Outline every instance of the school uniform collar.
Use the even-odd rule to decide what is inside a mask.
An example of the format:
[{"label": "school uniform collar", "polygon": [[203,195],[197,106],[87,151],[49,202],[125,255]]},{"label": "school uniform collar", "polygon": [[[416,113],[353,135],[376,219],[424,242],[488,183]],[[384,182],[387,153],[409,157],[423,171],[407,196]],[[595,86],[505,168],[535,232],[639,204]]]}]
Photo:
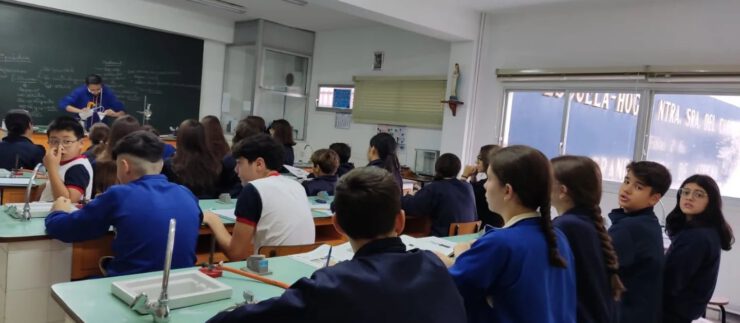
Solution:
[{"label": "school uniform collar", "polygon": [[525,220],[540,217],[540,214],[536,212],[528,212],[530,213],[525,213],[517,215],[513,217],[506,222],[503,227],[504,228],[512,227],[513,226],[519,222],[523,220]]},{"label": "school uniform collar", "polygon": [[399,237],[392,237],[390,238],[383,238],[370,241],[354,253],[353,259],[382,253],[403,253],[406,251],[406,247],[402,241]]},{"label": "school uniform collar", "polygon": [[338,178],[337,177],[336,175],[322,175],[324,176],[319,176],[314,178],[314,180],[320,180],[332,182],[336,182]]},{"label": "school uniform collar", "polygon": [[630,217],[646,215],[654,215],[654,207],[648,207],[643,209],[632,212],[627,212],[622,208],[614,209],[610,212],[609,217],[613,224],[625,218]]},{"label": "school uniform collar", "polygon": [[374,160],[369,162],[367,166],[377,166],[382,167],[383,165],[384,164],[382,159],[376,159]]},{"label": "school uniform collar", "polygon": [[79,155],[79,156],[72,158],[68,160],[62,161],[60,161],[60,166],[62,166],[69,163],[79,159],[86,158],[88,158],[84,155]]},{"label": "school uniform collar", "polygon": [[144,175],[139,178],[133,182],[146,181],[167,181],[167,179],[165,175],[161,174],[152,174],[148,175]]},{"label": "school uniform collar", "polygon": [[21,135],[8,135],[2,139],[2,141],[7,142],[14,142],[25,141],[31,143],[33,143],[31,139],[25,136]]}]

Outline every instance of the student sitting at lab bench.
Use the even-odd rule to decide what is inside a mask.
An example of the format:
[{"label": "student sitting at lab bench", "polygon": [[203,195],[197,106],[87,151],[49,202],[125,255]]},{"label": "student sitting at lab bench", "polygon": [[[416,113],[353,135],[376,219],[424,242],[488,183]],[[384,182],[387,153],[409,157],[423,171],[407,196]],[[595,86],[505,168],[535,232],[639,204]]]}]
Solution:
[{"label": "student sitting at lab bench", "polygon": [[337,177],[336,173],[339,165],[339,159],[337,154],[333,150],[327,149],[320,149],[313,153],[310,159],[313,165],[313,175],[316,175],[311,179],[301,183],[305,189],[308,196],[316,196],[319,192],[324,191],[330,195],[334,195],[335,186],[337,181]]},{"label": "student sitting at lab bench", "polygon": [[74,242],[95,239],[105,235],[111,226],[115,228],[116,235],[112,243],[112,250],[115,257],[104,266],[106,276],[122,275],[162,270],[165,256],[169,224],[171,218],[176,219],[176,236],[171,265],[173,269],[191,267],[196,263],[195,249],[202,216],[196,197],[186,187],[168,182],[165,176],[161,175],[163,143],[154,134],[141,130],[130,134],[119,141],[112,151],[112,155],[117,165],[117,175],[121,185],[114,185],[79,210],[74,212],[68,198],[59,198],[54,203],[52,211],[45,220],[47,235],[65,242]]},{"label": "student sitting at lab bench", "polygon": [[227,230],[217,214],[208,211],[204,215],[204,221],[213,231],[219,245],[224,251],[228,258],[234,261],[241,260],[258,251],[261,246],[273,246],[311,244],[315,239],[315,228],[308,198],[302,186],[293,179],[279,175],[278,171],[283,165],[284,151],[283,145],[266,134],[258,134],[242,140],[233,149],[233,155],[237,161],[237,172],[244,186],[238,198],[235,209],[236,223],[233,230],[233,236]]},{"label": "student sitting at lab bench", "polygon": [[82,145],[84,138],[84,131],[80,123],[68,116],[62,116],[54,120],[49,126],[47,132],[49,149],[43,159],[43,163],[48,173],[48,180],[42,191],[40,201],[51,202],[60,197],[65,197],[76,203],[84,199],[91,199],[93,190],[93,169],[87,158],[81,154]]},{"label": "student sitting at lab bench", "polygon": [[450,223],[477,221],[475,198],[471,184],[456,178],[461,168],[461,161],[453,154],[447,153],[440,155],[435,164],[435,180],[425,186],[414,195],[407,195],[402,198],[402,205],[406,214],[416,216],[428,216],[432,219],[431,235],[443,237],[448,235]]},{"label": "student sitting at lab bench", "polygon": [[336,187],[334,225],[336,229],[348,238],[354,252],[352,260],[341,262],[329,267],[318,270],[309,278],[301,278],[280,296],[220,313],[208,322],[320,322],[449,323],[466,322],[463,301],[444,265],[432,252],[415,249],[408,251],[398,235],[403,231],[405,220],[400,201],[400,190],[392,174],[381,168],[368,167],[351,171],[340,179]]},{"label": "student sitting at lab bench", "polygon": [[0,143],[0,168],[9,170],[14,169],[33,169],[37,164],[41,163],[45,154],[44,146],[36,145],[30,139],[33,133],[32,127],[33,127],[30,114],[24,110],[11,110],[5,115],[4,122],[8,132],[6,137],[4,137]]}]

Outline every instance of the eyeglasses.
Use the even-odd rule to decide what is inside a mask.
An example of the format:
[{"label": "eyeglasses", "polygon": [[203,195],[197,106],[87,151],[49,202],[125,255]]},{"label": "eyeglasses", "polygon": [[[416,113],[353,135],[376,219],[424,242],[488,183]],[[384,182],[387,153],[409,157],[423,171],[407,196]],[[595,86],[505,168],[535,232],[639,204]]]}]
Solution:
[{"label": "eyeglasses", "polygon": [[67,147],[71,146],[71,145],[80,140],[60,140],[52,139],[47,142],[50,146],[57,146],[61,144],[62,146]]},{"label": "eyeglasses", "polygon": [[706,192],[698,190],[691,190],[686,188],[682,188],[678,190],[680,191],[679,192],[682,197],[687,198],[690,196],[696,199],[702,199],[708,196]]}]

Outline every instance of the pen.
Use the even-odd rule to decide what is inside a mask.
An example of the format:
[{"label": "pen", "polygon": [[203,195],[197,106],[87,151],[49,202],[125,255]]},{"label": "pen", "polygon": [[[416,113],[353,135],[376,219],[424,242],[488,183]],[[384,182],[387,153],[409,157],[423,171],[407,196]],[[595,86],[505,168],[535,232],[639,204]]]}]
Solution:
[{"label": "pen", "polygon": [[333,246],[330,246],[330,248],[327,256],[326,263],[324,267],[328,267],[329,265],[332,252]]}]

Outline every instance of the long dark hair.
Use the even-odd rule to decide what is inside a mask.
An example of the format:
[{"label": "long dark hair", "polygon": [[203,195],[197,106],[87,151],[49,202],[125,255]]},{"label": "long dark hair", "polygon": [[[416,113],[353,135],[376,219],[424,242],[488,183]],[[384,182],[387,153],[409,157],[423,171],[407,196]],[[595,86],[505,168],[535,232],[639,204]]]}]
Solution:
[{"label": "long dark hair", "polygon": [[216,157],[224,158],[226,156],[230,153],[230,148],[224,136],[222,126],[219,119],[211,114],[202,118],[201,122],[205,130],[205,136],[208,146]]},{"label": "long dark hair", "polygon": [[[481,146],[477,159],[480,160],[484,168],[483,174],[489,167],[491,155],[501,149],[501,146],[492,144]],[[468,181],[471,183],[477,183],[478,181],[477,175],[478,171],[476,168],[476,172],[469,176]],[[485,181],[484,179],[480,181]]]},{"label": "long dark hair", "polygon": [[563,268],[567,267],[566,261],[558,252],[556,238],[550,214],[550,191],[552,180],[551,167],[549,161],[542,152],[531,147],[520,145],[516,145],[501,149],[491,156],[490,165],[491,172],[498,178],[501,185],[509,184],[524,207],[535,210],[539,209],[541,217],[540,225],[547,243],[550,265]]},{"label": "long dark hair", "polygon": [[258,116],[249,116],[241,120],[240,120],[236,127],[234,135],[232,139],[232,144],[234,145],[243,139],[250,137],[254,135],[262,133],[266,133],[266,125],[265,121],[262,117]]},{"label": "long dark hair", "polygon": [[283,119],[277,119],[279,120],[274,120],[270,126],[270,130],[274,131],[273,137],[279,142],[284,145],[292,146],[296,145],[293,136],[293,128],[287,120]]},{"label": "long dark hair", "polygon": [[222,169],[221,159],[215,156],[208,147],[206,143],[204,126],[195,119],[187,119],[181,123],[176,140],[177,146],[177,150],[172,159],[172,170],[177,176],[179,182],[189,188],[196,195],[201,195],[212,193],[216,184]]},{"label": "long dark hair", "polygon": [[618,301],[625,289],[618,274],[619,265],[617,256],[610,237],[606,230],[601,212],[600,203],[602,195],[602,185],[600,168],[592,159],[581,156],[559,156],[551,160],[554,177],[559,183],[567,187],[567,194],[577,208],[586,210],[598,234],[606,267],[609,271],[613,298]]},{"label": "long dark hair", "polygon": [[704,211],[693,217],[691,221],[687,221],[687,216],[680,210],[680,202],[681,196],[680,189],[677,195],[677,202],[675,207],[666,218],[666,233],[671,237],[676,235],[686,228],[691,227],[711,227],[715,228],[720,237],[721,245],[721,249],[729,251],[734,241],[733,231],[726,221],[722,211],[722,201],[720,191],[718,186],[714,179],[706,175],[697,174],[689,177],[680,185],[682,189],[687,183],[693,183],[699,186],[706,191],[709,200]]},{"label": "long dark hair", "polygon": [[136,118],[130,115],[126,115],[115,120],[110,128],[110,132],[104,145],[98,145],[103,147],[102,152],[98,147],[94,152],[97,158],[94,166],[93,185],[94,195],[105,192],[111,186],[119,183],[117,177],[117,167],[115,162],[112,158],[112,149],[125,136],[133,132],[141,129],[141,126]]},{"label": "long dark hair", "polygon": [[385,169],[394,174],[400,171],[400,164],[396,154],[397,144],[393,136],[387,133],[378,133],[371,138],[370,142],[370,146],[375,148],[379,157],[383,162]]}]

